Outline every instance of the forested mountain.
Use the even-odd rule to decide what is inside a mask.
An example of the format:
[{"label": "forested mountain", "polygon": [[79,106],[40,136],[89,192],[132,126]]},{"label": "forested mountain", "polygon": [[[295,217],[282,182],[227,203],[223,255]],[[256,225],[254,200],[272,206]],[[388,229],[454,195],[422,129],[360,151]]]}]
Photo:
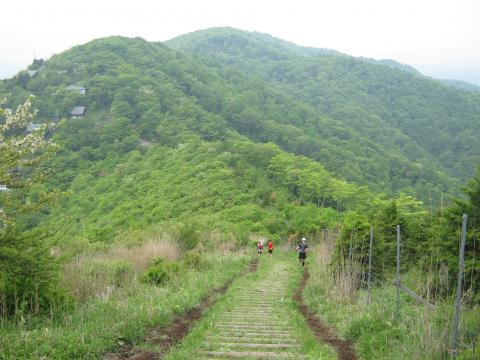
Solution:
[{"label": "forested mountain", "polygon": [[[288,48],[280,41],[276,42],[254,33],[218,28],[185,35],[169,41],[168,45],[187,52],[199,54],[225,66],[238,68],[244,72],[261,78],[280,91],[314,107],[317,113],[335,120],[379,146],[401,155],[417,166],[417,170],[408,170],[403,179],[396,179],[396,174],[392,174],[393,189],[407,188],[411,171],[415,177],[433,177],[424,173],[434,170],[462,181],[472,176],[480,161],[480,143],[474,140],[480,135],[480,94],[463,92],[443,85],[438,81],[420,76],[409,67],[401,67],[398,63],[365,61],[340,54],[324,53],[321,49],[304,52],[292,47]],[[420,197],[426,197],[416,191]]]},{"label": "forested mountain", "polygon": [[[289,227],[299,229],[329,221],[334,217],[329,209],[360,209],[375,201],[405,193],[423,199],[440,199],[440,193],[454,193],[459,183],[478,163],[478,110],[480,103],[478,96],[454,90],[390,67],[359,60],[328,50],[303,48],[260,34],[251,34],[229,29],[216,29],[194,34],[163,44],[119,37],[99,39],[54,56],[46,62],[36,60],[29,69],[0,84],[0,97],[6,97],[13,108],[33,92],[40,122],[53,123],[49,135],[63,147],[52,163],[55,174],[47,186],[65,191],[68,195],[61,198],[59,208],[45,210],[43,215],[23,219],[29,228],[43,222],[48,227],[60,227],[65,235],[81,235],[95,241],[106,241],[125,229],[141,229],[174,219],[197,222],[212,227],[279,234]],[[399,201],[411,201],[402,195]]]},{"label": "forested mountain", "polygon": [[480,92],[480,86],[475,85],[465,81],[449,79],[441,79],[440,81],[445,84],[455,88],[464,90],[469,91],[475,91]]},{"label": "forested mountain", "polygon": [[[312,216],[316,225],[322,223],[321,212],[307,206],[300,217],[291,202],[329,206],[339,208],[364,206],[374,195],[368,189],[334,177],[319,164],[307,158],[288,154],[275,144],[262,144],[269,140],[267,135],[284,140],[283,147],[296,146],[295,137],[302,136],[302,131],[282,117],[288,113],[302,125],[302,112],[316,120],[315,112],[297,105],[286,97],[236,73],[225,76],[217,69],[159,44],[149,43],[143,40],[114,37],[94,41],[56,56],[45,63],[36,61],[29,70],[37,72],[32,76],[25,72],[1,84],[1,94],[10,100],[9,106],[13,107],[31,93],[35,94],[40,121],[47,122],[61,118],[50,130],[54,140],[63,146],[51,165],[55,174],[47,185],[66,192],[55,210],[46,209],[42,217],[32,216],[23,220],[29,228],[43,221],[49,229],[59,229],[57,237],[73,239],[76,235],[95,241],[108,241],[121,231],[147,228],[172,219],[201,223],[205,227],[238,229],[237,237],[249,231],[279,233],[295,222],[298,217],[307,223]],[[86,107],[85,115],[70,116],[69,111],[75,107]],[[255,125],[256,115],[260,124]]]}]

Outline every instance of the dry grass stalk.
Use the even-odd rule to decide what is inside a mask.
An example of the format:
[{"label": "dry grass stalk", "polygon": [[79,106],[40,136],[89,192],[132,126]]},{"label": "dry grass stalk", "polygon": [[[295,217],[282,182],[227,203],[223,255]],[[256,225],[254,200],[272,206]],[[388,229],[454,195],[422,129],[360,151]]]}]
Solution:
[{"label": "dry grass stalk", "polygon": [[146,269],[153,260],[160,257],[170,261],[177,259],[180,254],[180,250],[170,237],[163,235],[159,235],[151,238],[143,244],[135,246],[129,247],[122,246],[111,249],[105,252],[78,255],[69,263],[63,268],[63,282],[65,287],[80,301],[84,301],[90,298],[97,298],[107,301],[114,293],[117,288],[128,288],[136,286],[138,275]]},{"label": "dry grass stalk", "polygon": [[101,255],[100,258],[120,260],[131,262],[137,270],[141,271],[147,268],[154,259],[161,257],[168,261],[174,261],[180,256],[180,250],[177,244],[166,234],[162,234],[153,237],[143,244],[132,247],[119,247],[113,248],[106,253]]},{"label": "dry grass stalk", "polygon": [[361,277],[361,266],[355,263],[344,262],[333,272],[328,270],[328,266],[332,260],[335,248],[335,243],[338,237],[338,231],[324,230],[320,236],[320,241],[316,249],[316,260],[320,268],[325,270],[326,274],[324,282],[325,282],[324,287],[330,290],[330,295],[337,299],[342,300],[355,297]]},{"label": "dry grass stalk", "polygon": [[348,263],[343,265],[335,272],[334,277],[335,285],[332,289],[332,295],[337,298],[343,300],[347,298],[351,299],[355,297],[358,288],[359,288],[361,276],[361,268],[358,264],[354,263],[350,264]]}]

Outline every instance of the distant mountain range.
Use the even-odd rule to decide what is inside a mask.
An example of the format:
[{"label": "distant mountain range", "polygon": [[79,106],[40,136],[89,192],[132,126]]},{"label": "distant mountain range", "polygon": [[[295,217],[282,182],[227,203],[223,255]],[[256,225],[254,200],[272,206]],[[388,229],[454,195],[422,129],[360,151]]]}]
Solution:
[{"label": "distant mountain range", "polygon": [[314,107],[319,113],[334,119],[370,140],[402,155],[414,162],[428,167],[437,162],[446,172],[460,180],[470,177],[478,163],[479,150],[470,134],[479,132],[476,128],[479,123],[478,102],[480,94],[459,92],[450,87],[446,87],[439,81],[423,76],[413,68],[390,60],[357,59],[331,50],[304,48],[264,34],[246,32],[229,28],[214,28],[181,36],[168,42],[168,46],[190,53],[200,55],[224,66],[240,69],[244,73],[257,76],[294,97]]},{"label": "distant mountain range", "polygon": [[[190,41],[201,41],[202,37],[220,31],[225,34],[250,34],[253,38],[266,44],[272,45],[271,51],[279,50],[284,54],[277,56],[288,56],[287,53],[294,53],[298,56],[308,56],[331,55],[350,57],[350,55],[331,49],[323,48],[306,47],[297,45],[291,42],[276,38],[268,34],[257,32],[248,32],[226,27],[221,28],[213,28],[199,31],[180,36],[167,42],[174,47],[182,47],[182,43]],[[410,65],[400,63],[391,59],[382,59],[378,60],[364,57],[359,57],[355,59],[381,64],[413,74],[427,77]],[[480,91],[480,86],[475,85],[465,81],[445,79],[434,79],[446,85],[460,89],[470,91]]]}]

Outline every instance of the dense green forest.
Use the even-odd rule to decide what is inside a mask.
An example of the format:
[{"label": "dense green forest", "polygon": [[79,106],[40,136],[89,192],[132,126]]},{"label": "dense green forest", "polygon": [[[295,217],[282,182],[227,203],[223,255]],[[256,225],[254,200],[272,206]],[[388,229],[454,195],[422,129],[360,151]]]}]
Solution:
[{"label": "dense green forest", "polygon": [[[337,178],[313,160],[284,152],[283,148],[294,150],[303,145],[291,137],[316,141],[313,136],[308,137],[297,127],[288,123],[283,114],[290,113],[302,123],[302,109],[282,94],[256,87],[239,74],[235,74],[236,83],[222,77],[216,68],[211,69],[160,44],[151,44],[139,39],[110,38],[96,41],[53,58],[46,64],[33,64],[41,69],[37,76],[24,80],[23,73],[4,84],[4,95],[16,93],[14,100],[22,102],[22,94],[34,92],[40,119],[48,123],[59,113],[60,120],[51,131],[54,140],[63,146],[50,165],[55,174],[46,186],[67,192],[56,209],[23,219],[27,227],[32,228],[44,218],[47,229],[58,225],[63,242],[64,235],[86,237],[94,241],[107,241],[125,229],[139,229],[170,219],[200,217],[205,227],[214,224],[225,227],[225,221],[244,231],[256,231],[279,235],[288,227],[288,221],[295,211],[286,211],[292,201],[328,206],[339,209],[363,204],[374,196],[368,188]],[[68,118],[68,111],[79,104],[88,110],[82,118]],[[88,89],[86,95],[64,90],[71,83],[80,84]],[[304,172],[303,179],[298,179],[298,173],[285,177],[290,167]],[[307,113],[314,119],[314,110],[306,109]],[[311,208],[314,213],[329,210]],[[276,139],[280,145],[267,142]],[[274,213],[282,208],[282,215]],[[283,161],[285,166],[274,166]]]},{"label": "dense green forest", "polygon": [[[233,29],[218,28],[184,35],[166,43],[174,48],[204,56],[214,61],[260,78],[277,89],[313,107],[317,113],[335,120],[353,132],[370,141],[362,144],[371,154],[371,159],[378,148],[386,150],[381,169],[389,169],[387,174],[372,166],[368,160],[356,159],[363,177],[336,168],[339,162],[332,159],[321,159],[329,169],[347,178],[362,182],[368,179],[368,174],[376,179],[376,186],[384,184],[384,189],[396,191],[405,190],[424,200],[430,199],[428,193],[438,202],[438,190],[447,191],[451,178],[464,182],[473,175],[480,158],[480,146],[475,140],[479,135],[478,131],[480,93],[461,91],[445,86],[438,81],[420,76],[410,68],[394,62],[365,60],[319,49],[302,48],[258,33],[249,33]],[[342,144],[357,153],[358,149],[350,144]]]},{"label": "dense green forest", "polygon": [[[136,128],[147,141],[153,129],[140,117],[147,111],[148,101],[155,102],[155,97],[162,96],[161,107],[157,113],[173,115],[170,106],[176,106],[178,96],[184,98],[183,107],[193,102],[204,114],[202,120],[209,124],[201,125],[197,122],[184,125],[185,129],[198,133],[206,140],[218,139],[229,129],[248,137],[255,142],[273,142],[286,151],[307,156],[319,162],[335,176],[393,194],[404,192],[426,201],[440,202],[441,194],[458,193],[458,183],[472,176],[478,154],[475,143],[468,137],[477,130],[464,129],[465,140],[454,149],[444,145],[439,147],[442,152],[449,148],[448,157],[469,157],[459,162],[442,164],[438,156],[404,131],[385,121],[386,106],[375,106],[366,94],[358,90],[355,72],[367,67],[377,83],[384,76],[408,76],[401,72],[384,66],[370,64],[343,56],[302,58],[293,62],[326,60],[331,63],[332,75],[340,84],[332,83],[329,90],[316,74],[301,71],[309,80],[296,79],[295,82],[322,88],[324,94],[312,88],[316,100],[303,95],[307,92],[279,86],[261,76],[245,76],[250,73],[242,66],[240,71],[174,52],[161,44],[147,44],[138,39],[132,40],[111,38],[102,42],[118,44],[104,47],[98,41],[52,58],[40,72],[30,79],[26,72],[19,74],[15,89],[13,81],[8,82],[3,94],[14,94],[18,101],[30,92],[36,93],[41,116],[48,120],[67,115],[69,110],[78,102],[88,104],[87,113],[110,109],[114,100],[122,98],[132,110]],[[442,120],[442,124],[433,131],[446,130],[442,134],[452,140],[451,127],[459,121]],[[77,84],[89,88],[85,96],[64,90],[67,84]],[[269,64],[258,51],[268,48],[260,43],[257,50],[252,57],[265,66]],[[336,64],[343,67],[342,62],[353,62],[359,68],[346,74],[347,69],[335,69]],[[158,83],[163,79],[162,92],[147,94],[154,83]],[[395,77],[390,82],[406,91],[411,91],[408,83],[398,85]],[[407,99],[408,111],[421,111],[426,108],[421,103],[412,110]],[[170,146],[177,141],[165,128],[164,138],[170,137]],[[273,48],[267,57],[274,57],[284,49]],[[249,57],[240,54],[234,58],[249,63]],[[474,96],[452,91],[456,97]],[[421,133],[426,140],[439,136]],[[354,88],[350,90],[341,89],[342,83]],[[275,70],[266,69],[269,80]],[[428,84],[430,80],[418,79],[419,82]],[[421,132],[413,128],[412,133],[416,136]],[[287,74],[281,66],[277,72]],[[422,126],[422,132],[431,131]],[[458,166],[471,168],[457,170]],[[292,68],[292,75],[299,72]],[[335,105],[342,98],[343,104]],[[474,122],[477,114],[469,119]],[[448,101],[455,103],[455,97]],[[156,123],[151,116],[150,123]]]}]

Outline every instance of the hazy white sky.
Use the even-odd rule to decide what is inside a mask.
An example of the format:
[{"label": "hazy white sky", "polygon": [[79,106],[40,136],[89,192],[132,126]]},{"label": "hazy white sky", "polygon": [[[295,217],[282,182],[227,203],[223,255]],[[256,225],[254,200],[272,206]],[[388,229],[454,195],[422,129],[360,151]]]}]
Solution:
[{"label": "hazy white sky", "polygon": [[351,55],[378,58],[390,58],[413,66],[425,74],[440,78],[454,78],[480,84],[480,0],[296,0],[292,1],[232,0],[115,0],[3,0],[0,9],[0,78],[11,76],[28,65],[34,57],[45,58],[96,38],[112,35],[139,36],[151,41],[163,41],[188,32],[216,26],[229,26],[245,30],[264,32],[300,45],[331,48]]}]

